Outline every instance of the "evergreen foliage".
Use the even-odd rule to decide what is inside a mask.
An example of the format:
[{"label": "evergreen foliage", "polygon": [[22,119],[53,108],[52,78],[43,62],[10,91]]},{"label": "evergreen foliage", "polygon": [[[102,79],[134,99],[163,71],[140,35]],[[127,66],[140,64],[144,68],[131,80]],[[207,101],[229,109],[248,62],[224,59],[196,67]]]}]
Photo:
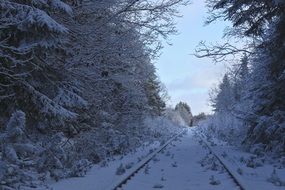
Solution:
[{"label": "evergreen foliage", "polygon": [[180,102],[175,106],[175,110],[178,111],[181,116],[187,124],[188,126],[192,126],[193,124],[193,116],[191,112],[190,106],[186,103],[184,102]]},{"label": "evergreen foliage", "polygon": [[[266,151],[273,151],[279,154],[285,152],[284,146],[285,141],[284,136],[285,128],[285,100],[284,102],[285,84],[284,76],[285,68],[285,51],[284,44],[285,34],[284,30],[285,14],[285,5],[283,1],[269,0],[271,1],[262,1],[252,0],[248,1],[234,0],[209,0],[208,4],[211,14],[208,20],[208,24],[220,18],[232,22],[232,29],[225,35],[250,39],[251,43],[245,45],[253,48],[249,55],[242,59],[239,69],[234,69],[234,74],[230,79],[230,83],[225,77],[220,85],[214,99],[214,107],[217,115],[221,113],[220,104],[231,107],[228,110],[232,119],[238,119],[240,124],[237,126],[247,126],[248,132],[243,143],[250,148],[261,143]],[[235,49],[231,53],[239,51]],[[210,52],[208,56],[214,56]],[[235,130],[243,130],[238,128]],[[223,57],[223,52],[220,52]]]},{"label": "evergreen foliage", "polygon": [[40,186],[42,181],[52,178],[56,180],[67,177],[84,175],[92,164],[114,155],[124,153],[140,145],[144,137],[148,136],[154,140],[155,136],[150,135],[149,128],[144,123],[145,118],[152,116],[156,117],[163,114],[165,103],[162,96],[162,86],[156,74],[152,59],[157,56],[161,47],[161,37],[166,38],[171,34],[176,33],[173,20],[177,13],[178,6],[185,5],[188,0],[169,0],[165,1],[131,0],[122,1],[110,0],[106,1],[98,0],[35,0],[31,1],[21,0],[1,0],[0,5],[0,125],[5,127],[0,128],[0,141],[1,145],[0,154],[0,186],[9,189],[18,189],[21,184],[31,188]]}]

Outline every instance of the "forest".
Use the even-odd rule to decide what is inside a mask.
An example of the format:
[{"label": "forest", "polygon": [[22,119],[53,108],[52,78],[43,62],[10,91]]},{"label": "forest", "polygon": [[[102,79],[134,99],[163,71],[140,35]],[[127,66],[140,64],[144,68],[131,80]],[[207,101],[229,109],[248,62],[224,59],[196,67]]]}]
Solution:
[{"label": "forest", "polygon": [[[180,17],[179,8],[185,6],[191,6],[191,1],[184,0],[7,0],[0,0],[0,190],[21,189],[49,189],[47,184],[49,180],[58,181],[65,178],[85,176],[92,166],[117,156],[127,154],[147,143],[158,141],[162,143],[187,126],[198,125],[202,132],[238,147],[243,147],[246,151],[279,159],[284,167],[285,138],[285,1],[278,0],[206,0],[209,12],[206,24],[214,24],[218,20],[230,21],[231,26],[225,30],[224,37],[228,42],[220,44],[210,44],[202,41],[197,47],[195,56],[199,58],[210,58],[216,63],[227,62],[230,66],[220,83],[211,90],[209,97],[213,112],[209,115],[201,114],[193,117],[188,103],[181,102],[174,108],[167,107],[168,95],[166,88],[159,78],[154,64],[163,49],[163,43],[172,35],[177,33],[175,18]],[[231,44],[232,40],[240,41],[241,45]]]},{"label": "forest", "polygon": [[229,41],[223,44],[208,44],[201,41],[196,50],[196,56],[201,58],[206,57],[212,58],[214,62],[218,62],[225,61],[232,65],[224,76],[219,85],[213,88],[210,93],[210,102],[214,110],[214,114],[209,120],[211,127],[216,135],[221,135],[229,141],[238,141],[253,151],[265,151],[284,155],[285,147],[285,140],[284,136],[285,130],[285,64],[284,60],[285,56],[285,31],[283,27],[285,23],[285,5],[283,1],[257,1],[253,0],[243,1],[237,0],[233,1],[225,0],[210,0],[208,5],[211,12],[206,22],[210,24],[216,20],[221,19],[231,21],[232,27],[225,30],[225,38],[230,39],[235,39],[243,42],[241,46],[236,46]]}]

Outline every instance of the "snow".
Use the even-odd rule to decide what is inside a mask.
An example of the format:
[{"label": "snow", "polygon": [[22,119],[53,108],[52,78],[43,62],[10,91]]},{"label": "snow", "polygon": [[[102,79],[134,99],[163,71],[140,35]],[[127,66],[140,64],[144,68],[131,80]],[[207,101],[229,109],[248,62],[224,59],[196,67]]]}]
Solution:
[{"label": "snow", "polygon": [[[274,190],[285,189],[281,186],[284,181],[285,169],[276,167],[273,171],[273,164],[267,163],[255,168],[248,167],[245,160],[250,158],[252,154],[244,152],[236,147],[232,147],[216,139],[207,142],[211,148],[211,150],[199,139],[202,135],[196,126],[192,128],[188,128],[186,132],[178,138],[173,141],[164,149],[159,153],[125,184],[121,188],[125,190],[142,189],[159,189],[170,190],[177,189],[182,190],[193,189],[197,190],[222,189],[239,189],[239,188],[229,174],[211,152],[214,152],[222,161],[231,172],[243,185],[247,189]],[[148,146],[141,147],[134,152],[121,157],[117,157],[113,160],[107,160],[93,167],[89,173],[84,177],[67,179],[51,184],[51,187],[55,190],[76,190],[80,189],[89,190],[94,190],[94,187],[101,190],[110,189],[113,183],[121,180],[126,176],[133,172],[144,157],[146,159],[154,154],[153,150],[159,147],[159,143],[157,142]]]},{"label": "snow", "polygon": [[60,88],[58,94],[54,99],[54,103],[55,102],[60,105],[68,107],[73,107],[86,108],[88,106],[88,102],[81,97],[75,93],[69,90],[67,90]]},{"label": "snow", "polygon": [[194,128],[188,130],[184,136],[175,141],[162,152],[156,156],[156,158],[151,162],[129,181],[129,182],[121,188],[127,190],[131,190],[139,188],[142,189],[159,189],[170,190],[177,189],[182,190],[193,189],[197,190],[208,189],[238,189],[233,181],[228,174],[222,171],[218,171],[210,170],[202,166],[200,162],[205,158],[210,151],[198,143],[198,138],[194,134]]},{"label": "snow", "polygon": [[54,182],[49,186],[55,190],[76,190],[80,189],[89,190],[94,190],[94,186],[97,189],[105,189],[110,186],[110,183],[119,179],[121,179],[121,175],[116,175],[117,170],[121,165],[125,166],[132,165],[139,162],[151,152],[155,149],[159,147],[160,143],[159,142],[155,142],[149,145],[138,148],[136,151],[129,154],[125,156],[119,156],[111,160],[106,160],[98,164],[93,166],[90,172],[89,171],[85,177],[80,177],[65,179],[58,182]]},{"label": "snow", "polygon": [[[236,146],[231,146],[227,143],[215,138],[205,138],[205,135],[200,133],[200,129],[199,131],[195,131],[206,140],[208,145],[211,149],[222,161],[236,178],[243,186],[246,189],[262,189],[266,190],[268,189],[273,190],[284,189],[285,173],[284,163],[278,163],[277,160],[273,160],[269,158],[258,157],[257,155],[247,152]],[[275,173],[272,172],[275,171]]]},{"label": "snow", "polygon": [[73,12],[71,7],[65,3],[59,0],[51,0],[51,6],[57,9],[63,10],[65,12],[71,15],[72,13]]},{"label": "snow", "polygon": [[[148,163],[148,162],[154,158],[155,158],[156,154],[157,154],[165,148],[170,143],[175,139],[177,138],[185,132],[186,131],[181,131],[183,132],[179,133],[170,139],[160,147],[158,148],[153,152],[147,156],[141,161],[131,168],[130,171],[126,172],[127,173],[123,175],[122,178],[115,181],[109,186],[108,185],[108,189],[112,190],[116,188],[118,186],[124,181],[128,179],[128,178],[132,176],[132,174],[140,170],[144,164]],[[121,164],[120,167],[122,166]]]},{"label": "snow", "polygon": [[[119,181],[141,166],[141,161],[148,160],[155,154],[152,149],[158,147],[160,143],[150,144],[157,140],[162,144],[185,125],[193,125],[189,107],[182,103],[183,108],[174,110],[169,109],[164,113],[167,94],[157,75],[154,62],[160,51],[162,35],[165,39],[176,31],[174,19],[177,15],[180,6],[189,4],[187,0],[163,0],[159,1],[141,0],[120,1],[84,0],[65,1],[59,0],[0,0],[0,61],[0,100],[0,127],[0,189],[10,189],[39,188],[48,180],[58,180],[69,177],[78,176],[83,178],[68,179],[52,184],[58,189],[80,189],[107,188],[111,181]],[[248,188],[280,189],[285,186],[284,172],[285,164],[285,139],[284,62],[284,0],[271,0],[272,3],[259,2],[258,7],[247,6],[254,1],[215,0],[213,4],[213,21],[221,17],[233,23],[233,30],[227,33],[229,37],[254,37],[253,43],[244,44],[252,52],[228,71],[222,82],[210,97],[215,112],[207,129],[212,138],[207,138],[211,152],[195,134],[196,129],[189,129],[188,133],[164,152],[159,154],[127,184],[126,188],[142,184],[146,189],[157,188],[231,189],[235,187],[225,168],[243,184]],[[234,46],[226,43],[213,57],[217,61],[224,57],[225,50],[235,50]],[[211,55],[219,45],[211,50],[202,42],[196,53],[204,53]],[[250,153],[246,153],[239,147],[242,141]],[[254,23],[254,17],[260,18],[260,22]],[[221,143],[216,139],[220,137],[226,141]],[[224,169],[219,160],[227,164]],[[75,8],[74,12],[68,4]],[[102,161],[99,165],[91,165]],[[235,29],[239,31],[236,36]]]}]

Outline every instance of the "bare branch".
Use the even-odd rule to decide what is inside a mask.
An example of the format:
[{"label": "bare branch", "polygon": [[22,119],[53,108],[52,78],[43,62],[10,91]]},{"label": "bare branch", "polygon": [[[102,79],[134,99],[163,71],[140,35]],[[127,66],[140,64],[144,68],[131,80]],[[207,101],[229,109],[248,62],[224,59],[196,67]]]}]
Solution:
[{"label": "bare branch", "polygon": [[252,54],[252,46],[251,48],[249,44],[246,48],[239,48],[227,42],[223,44],[217,44],[219,43],[207,45],[204,41],[201,41],[197,47],[194,54],[197,58],[203,58],[207,57],[213,59],[213,60],[215,63],[224,61],[229,59],[230,56],[232,58],[239,57],[244,54],[248,55]]}]

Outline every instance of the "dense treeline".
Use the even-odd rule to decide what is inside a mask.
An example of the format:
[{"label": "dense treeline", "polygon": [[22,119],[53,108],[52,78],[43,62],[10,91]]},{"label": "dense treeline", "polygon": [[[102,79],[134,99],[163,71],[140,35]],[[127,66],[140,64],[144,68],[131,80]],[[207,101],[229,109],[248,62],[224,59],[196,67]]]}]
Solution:
[{"label": "dense treeline", "polygon": [[179,113],[180,113],[181,116],[188,126],[192,126],[193,124],[193,117],[190,106],[186,103],[184,102],[180,102],[175,106],[175,110]]},{"label": "dense treeline", "polygon": [[219,19],[229,20],[232,24],[232,28],[228,29],[225,34],[227,37],[244,40],[244,48],[239,48],[229,43],[220,45],[208,46],[203,42],[197,50],[197,57],[210,57],[217,61],[226,60],[228,55],[232,55],[237,56],[242,53],[241,61],[233,67],[224,77],[219,86],[215,89],[211,95],[211,101],[213,105],[215,113],[213,120],[218,129],[218,125],[225,127],[222,133],[229,132],[223,136],[232,139],[232,135],[244,140],[241,142],[252,150],[265,151],[273,151],[279,154],[285,152],[285,79],[285,32],[284,28],[285,24],[285,5],[284,1],[272,0],[265,0],[261,1],[253,0],[244,1],[240,0],[209,0],[208,4],[211,14],[208,21],[210,23]]},{"label": "dense treeline", "polygon": [[160,39],[175,33],[173,17],[177,15],[176,8],[188,2],[181,0],[153,1],[145,0],[36,0],[31,1],[19,0],[2,0],[0,4],[0,151],[0,186],[8,189],[23,186],[36,187],[40,182],[50,177],[57,179],[67,177],[84,175],[91,162],[97,162],[109,155],[121,153],[132,146],[137,146],[145,133],[142,128],[142,120],[149,115],[156,116],[161,114],[165,108],[165,103],[162,96],[163,88],[156,74],[152,59],[156,56],[161,47]]}]

